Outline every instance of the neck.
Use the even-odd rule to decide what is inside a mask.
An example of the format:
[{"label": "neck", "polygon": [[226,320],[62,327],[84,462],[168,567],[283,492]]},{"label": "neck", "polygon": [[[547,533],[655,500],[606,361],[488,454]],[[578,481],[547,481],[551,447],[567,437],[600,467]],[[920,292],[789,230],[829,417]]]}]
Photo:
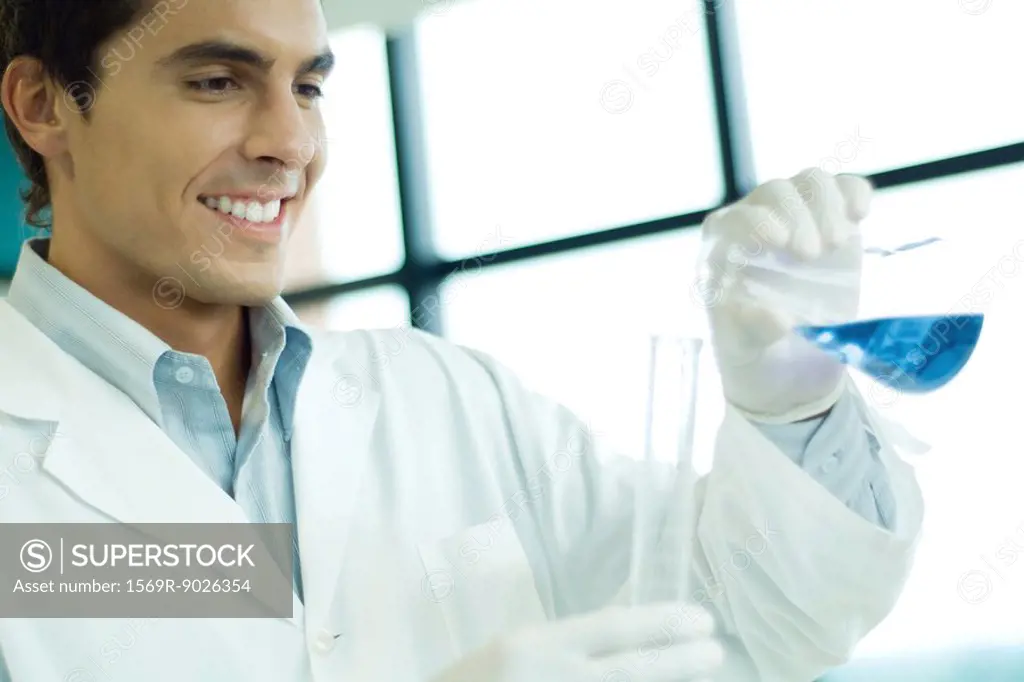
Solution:
[{"label": "neck", "polygon": [[144,327],[176,351],[205,357],[211,365],[237,429],[250,364],[251,346],[247,312],[245,307],[237,305],[209,304],[178,296],[180,284],[167,279],[160,281],[138,268],[127,265],[105,250],[97,248],[88,241],[74,239],[75,233],[57,231],[51,240],[48,259],[49,264],[90,293]]}]

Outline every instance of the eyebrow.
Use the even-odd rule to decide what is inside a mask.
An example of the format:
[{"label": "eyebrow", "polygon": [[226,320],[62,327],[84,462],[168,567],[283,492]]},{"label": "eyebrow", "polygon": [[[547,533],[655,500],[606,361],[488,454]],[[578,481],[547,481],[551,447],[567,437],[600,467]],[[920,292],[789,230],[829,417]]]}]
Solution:
[{"label": "eyebrow", "polygon": [[[184,46],[158,61],[160,67],[167,68],[182,64],[210,62],[229,62],[246,65],[268,73],[276,61],[254,49],[226,41],[205,41]],[[324,51],[304,61],[296,72],[298,76],[317,73],[327,76],[333,69],[335,64],[335,56],[329,48]]]}]

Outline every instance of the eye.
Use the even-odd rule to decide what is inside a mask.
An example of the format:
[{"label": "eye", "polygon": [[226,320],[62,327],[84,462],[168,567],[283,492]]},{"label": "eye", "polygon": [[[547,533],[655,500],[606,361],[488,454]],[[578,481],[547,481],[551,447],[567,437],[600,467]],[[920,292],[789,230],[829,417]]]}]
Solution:
[{"label": "eye", "polygon": [[317,85],[307,84],[301,84],[296,87],[302,96],[312,99],[318,99],[323,97],[323,91],[321,87]]},{"label": "eye", "polygon": [[215,94],[222,94],[229,91],[230,89],[237,88],[237,84],[232,78],[226,77],[218,77],[197,80],[188,82],[189,87],[200,92]]}]

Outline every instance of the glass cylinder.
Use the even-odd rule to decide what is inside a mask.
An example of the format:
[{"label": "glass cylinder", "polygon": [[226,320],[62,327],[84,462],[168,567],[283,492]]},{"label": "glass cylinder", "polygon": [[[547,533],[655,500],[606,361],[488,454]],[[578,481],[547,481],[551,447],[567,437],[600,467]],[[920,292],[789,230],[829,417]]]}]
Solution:
[{"label": "glass cylinder", "polygon": [[687,595],[694,532],[693,501],[695,474],[692,463],[693,455],[699,360],[702,343],[701,339],[659,335],[651,338],[643,460],[638,463],[634,503],[634,528],[630,583],[631,604],[680,599]]}]

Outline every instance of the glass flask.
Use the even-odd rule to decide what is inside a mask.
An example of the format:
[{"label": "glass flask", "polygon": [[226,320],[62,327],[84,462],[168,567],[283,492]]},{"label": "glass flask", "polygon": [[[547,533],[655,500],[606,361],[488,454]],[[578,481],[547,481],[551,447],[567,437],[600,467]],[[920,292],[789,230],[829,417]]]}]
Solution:
[{"label": "glass flask", "polygon": [[[954,243],[932,237],[889,249],[874,247],[865,249],[865,278],[883,278],[882,284],[891,292],[899,291],[891,287],[917,286],[920,291],[911,298],[918,300],[922,310],[916,314],[909,311],[829,324],[807,324],[796,326],[795,331],[829,355],[893,389],[905,393],[927,393],[943,387],[956,377],[967,364],[979,340],[985,316],[964,300],[969,291],[963,283],[957,283],[954,269],[959,264]],[[936,285],[934,278],[943,281],[945,285]]]},{"label": "glass flask", "polygon": [[[930,393],[948,384],[965,368],[978,343],[985,318],[970,296],[971,282],[963,278],[966,262],[954,243],[934,236],[891,248],[873,247],[863,249],[862,273],[845,263],[829,263],[827,256],[819,261],[803,262],[768,250],[742,259],[746,295],[780,311],[794,332],[831,357],[900,393]],[[859,299],[871,301],[871,311],[863,310],[856,292],[864,289]]]}]

